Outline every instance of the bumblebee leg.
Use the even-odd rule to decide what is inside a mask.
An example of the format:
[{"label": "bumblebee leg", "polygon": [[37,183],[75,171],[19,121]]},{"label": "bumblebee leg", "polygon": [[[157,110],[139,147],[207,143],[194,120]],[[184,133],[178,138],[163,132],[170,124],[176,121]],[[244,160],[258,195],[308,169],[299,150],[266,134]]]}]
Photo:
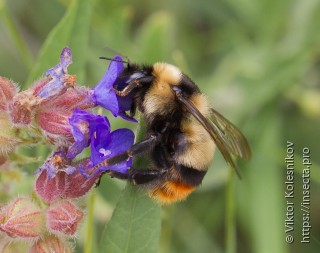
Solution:
[{"label": "bumblebee leg", "polygon": [[136,103],[134,100],[131,105],[130,112],[130,117],[133,118],[136,112],[136,106],[137,108]]},{"label": "bumblebee leg", "polygon": [[128,85],[122,90],[121,91],[114,88],[115,92],[118,96],[126,96],[135,88],[139,86],[144,83],[151,83],[154,79],[154,77],[152,76],[145,76],[140,78],[134,79],[128,83]]},{"label": "bumblebee leg", "polygon": [[150,151],[159,140],[159,135],[155,134],[153,134],[147,139],[137,143],[132,146],[125,152],[116,155],[106,159],[93,167],[93,172],[102,166],[109,166],[114,165],[127,160],[131,157],[138,156]]},{"label": "bumblebee leg", "polygon": [[122,112],[125,116],[126,118],[135,120],[134,117],[134,113],[133,115],[130,111],[130,114],[126,113],[127,112]]},{"label": "bumblebee leg", "polygon": [[128,174],[126,174],[114,171],[104,171],[106,172],[102,172],[100,176],[99,177],[99,178],[95,184],[95,187],[98,187],[99,186],[103,175],[107,174],[111,176],[112,178],[116,178],[124,180],[128,180]]},{"label": "bumblebee leg", "polygon": [[108,174],[112,177],[131,181],[132,183],[136,185],[140,185],[147,184],[163,176],[163,174],[167,172],[165,170],[145,169],[130,169],[126,174],[118,173],[120,172],[111,171]]},{"label": "bumblebee leg", "polygon": [[127,174],[122,173],[115,171],[108,171],[107,174],[111,176],[110,177],[119,179],[123,180],[127,180],[129,179],[129,175]]},{"label": "bumblebee leg", "polygon": [[115,87],[114,90],[116,94],[117,95],[122,97],[123,96],[127,96],[132,90],[140,85],[140,82],[136,79],[132,81],[122,90],[121,91],[116,89]]}]

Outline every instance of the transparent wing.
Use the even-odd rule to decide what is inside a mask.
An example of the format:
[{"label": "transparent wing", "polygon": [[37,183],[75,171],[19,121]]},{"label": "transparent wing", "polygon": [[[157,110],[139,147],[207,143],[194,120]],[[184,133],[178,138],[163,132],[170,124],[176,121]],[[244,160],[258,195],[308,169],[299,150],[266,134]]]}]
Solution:
[{"label": "transparent wing", "polygon": [[221,143],[225,146],[227,151],[231,153],[244,159],[251,159],[251,149],[249,144],[247,140],[240,130],[228,120],[218,112],[211,108],[211,116],[209,120],[216,133],[217,137],[221,140]]}]

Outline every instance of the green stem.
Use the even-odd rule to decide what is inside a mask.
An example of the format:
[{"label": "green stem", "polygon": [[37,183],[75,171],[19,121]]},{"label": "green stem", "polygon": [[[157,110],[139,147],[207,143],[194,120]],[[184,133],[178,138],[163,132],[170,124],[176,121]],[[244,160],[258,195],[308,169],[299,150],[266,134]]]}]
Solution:
[{"label": "green stem", "polygon": [[97,191],[93,190],[89,198],[89,204],[88,209],[87,222],[86,237],[84,249],[84,253],[91,253],[92,251],[93,232],[94,220],[94,208],[95,204],[96,192]]},{"label": "green stem", "polygon": [[236,228],[235,211],[234,190],[234,171],[230,170],[227,187],[226,192],[226,232],[225,237],[226,253],[236,253]]},{"label": "green stem", "polygon": [[12,38],[12,39],[18,50],[22,60],[25,65],[28,69],[29,70],[31,69],[33,60],[30,51],[28,51],[26,44],[19,32],[19,31],[13,19],[8,10],[7,5],[5,0],[0,0],[0,16],[8,31]]}]

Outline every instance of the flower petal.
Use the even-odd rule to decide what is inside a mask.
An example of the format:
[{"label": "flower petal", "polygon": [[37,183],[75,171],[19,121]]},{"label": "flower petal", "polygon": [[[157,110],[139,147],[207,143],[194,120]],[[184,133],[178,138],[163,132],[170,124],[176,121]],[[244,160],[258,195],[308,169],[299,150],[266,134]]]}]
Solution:
[{"label": "flower petal", "polygon": [[117,57],[114,57],[110,64],[108,69],[103,77],[99,83],[98,83],[94,89],[94,95],[96,100],[96,104],[99,105],[112,112],[114,116],[117,116],[119,112],[119,107],[116,94],[115,93],[113,89],[114,82],[115,82],[119,74],[123,71],[124,67],[122,62],[119,62],[123,59],[119,56],[115,56]]},{"label": "flower petal", "polygon": [[99,105],[108,110],[115,116],[117,116],[119,113],[119,109],[117,97],[114,91],[110,90],[111,91],[107,92],[100,90],[96,89],[95,92],[96,104]]},{"label": "flower petal", "polygon": [[[126,151],[133,145],[134,141],[134,134],[131,130],[127,129],[119,129],[112,132],[110,136],[109,140],[104,139],[100,138],[92,139],[91,144],[91,160],[94,166],[95,165],[101,162],[105,159]],[[95,172],[95,174],[105,171],[111,170],[120,172],[125,173],[128,167],[130,167],[132,162],[130,158],[128,161],[124,161],[118,164],[106,167],[106,166],[100,167],[98,171]]]},{"label": "flower petal", "polygon": [[69,121],[72,128],[72,133],[75,141],[73,145],[69,148],[67,156],[69,159],[73,159],[80,153],[81,153],[84,148],[88,147],[90,143],[90,139],[94,136],[100,135],[103,131],[103,138],[107,138],[110,132],[110,124],[107,117],[102,116],[90,113],[82,110],[76,109],[73,114]]},{"label": "flower petal", "polygon": [[68,83],[66,80],[67,72],[67,68],[72,62],[72,56],[70,48],[66,47],[62,50],[60,57],[60,62],[54,67],[46,71],[46,75],[47,77],[51,77],[51,80],[44,86],[38,91],[37,96],[42,98],[46,98],[46,99],[64,92],[67,88],[66,84]]},{"label": "flower petal", "polygon": [[60,55],[60,62],[54,67],[46,71],[46,76],[61,78],[61,76],[67,73],[67,68],[72,62],[72,56],[71,49],[67,47],[64,47]]},{"label": "flower petal", "polygon": [[121,111],[119,114],[119,116],[128,121],[130,121],[136,123],[139,121],[134,118],[129,116],[124,112]]},{"label": "flower petal", "polygon": [[134,140],[134,134],[131,130],[123,128],[122,129],[118,129],[112,132],[110,136],[111,138],[109,146],[108,144],[108,149],[112,150],[117,154],[127,151],[133,144]]}]

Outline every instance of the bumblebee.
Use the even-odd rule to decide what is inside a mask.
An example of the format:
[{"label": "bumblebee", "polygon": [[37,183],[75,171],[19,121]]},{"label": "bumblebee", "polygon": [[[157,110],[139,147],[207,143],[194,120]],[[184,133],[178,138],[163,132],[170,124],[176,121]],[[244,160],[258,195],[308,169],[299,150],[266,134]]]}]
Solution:
[{"label": "bumblebee", "polygon": [[143,65],[137,65],[126,62],[126,66],[115,82],[114,89],[117,95],[121,98],[131,97],[130,116],[134,116],[137,108],[144,115],[147,129],[144,140],[135,144],[126,152],[114,156],[95,166],[94,170],[102,166],[114,165],[127,159],[149,153],[153,164],[151,168],[129,169],[125,175],[114,171],[107,172],[113,177],[127,180],[148,190],[149,196],[164,204],[183,200],[200,185],[212,161],[217,146],[225,159],[237,172],[233,156],[237,156],[246,159],[251,158],[251,150],[248,142],[240,130],[218,112],[211,107],[207,97],[201,92],[195,83],[176,66],[165,63],[156,63],[151,66]]}]

